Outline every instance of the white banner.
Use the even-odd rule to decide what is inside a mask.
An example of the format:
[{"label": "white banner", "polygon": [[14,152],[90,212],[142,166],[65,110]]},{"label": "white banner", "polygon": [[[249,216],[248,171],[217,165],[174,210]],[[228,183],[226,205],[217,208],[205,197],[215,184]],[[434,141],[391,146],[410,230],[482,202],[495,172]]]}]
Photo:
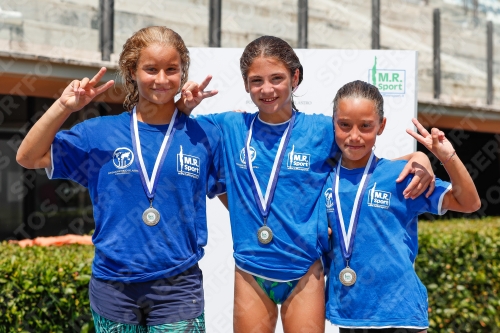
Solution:
[{"label": "white banner", "polygon": [[[413,128],[411,118],[417,116],[417,51],[377,50],[347,50],[299,49],[295,51],[300,59],[304,69],[304,79],[295,93],[295,104],[300,111],[307,113],[321,113],[332,116],[333,99],[338,89],[346,83],[355,80],[362,80],[376,85],[384,96],[384,111],[388,121],[383,135],[377,138],[376,153],[379,157],[392,158],[404,155],[415,151],[416,141],[405,132],[405,128]],[[225,333],[232,331],[233,288],[234,280],[234,261],[232,255],[232,243],[229,216],[226,210],[218,200],[212,200],[207,205],[209,239],[205,256],[199,264],[203,270],[206,303],[205,308],[207,331]],[[239,109],[253,112],[257,110],[245,90],[239,67],[239,59],[244,49],[206,48],[191,48],[191,65],[189,79],[199,82],[209,74],[214,76],[207,89],[218,89],[218,95],[204,101],[195,110],[194,114],[207,114]],[[337,328],[326,322],[326,332],[338,332]],[[276,332],[283,332],[279,318]]]}]

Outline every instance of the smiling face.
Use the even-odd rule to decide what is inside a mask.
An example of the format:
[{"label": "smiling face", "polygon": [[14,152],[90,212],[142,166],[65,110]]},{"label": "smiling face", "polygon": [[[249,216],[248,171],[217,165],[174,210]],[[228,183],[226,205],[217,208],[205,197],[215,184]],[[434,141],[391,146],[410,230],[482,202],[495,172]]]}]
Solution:
[{"label": "smiling face", "polygon": [[250,95],[252,100],[257,106],[259,110],[259,116],[264,121],[272,123],[278,123],[286,121],[291,117],[292,109],[291,99],[293,88],[297,86],[299,77],[298,69],[292,77],[286,66],[280,61],[274,58],[268,57],[259,57],[254,60],[249,68],[247,78],[245,81],[245,89]]},{"label": "smiling face", "polygon": [[365,98],[357,97],[351,98],[343,98],[339,100],[337,109],[334,115],[335,139],[337,144],[342,152],[342,166],[350,169],[364,167],[367,163],[376,140],[376,135],[381,135],[385,127],[386,121],[385,117],[381,120],[379,115],[376,110],[375,102]]},{"label": "smiling face", "polygon": [[158,105],[170,106],[175,108],[174,97],[178,92],[180,87],[182,71],[181,68],[181,57],[175,48],[156,44],[153,44],[141,50],[135,73],[131,73],[132,77],[136,82],[139,94],[138,108],[147,108],[150,103]]}]

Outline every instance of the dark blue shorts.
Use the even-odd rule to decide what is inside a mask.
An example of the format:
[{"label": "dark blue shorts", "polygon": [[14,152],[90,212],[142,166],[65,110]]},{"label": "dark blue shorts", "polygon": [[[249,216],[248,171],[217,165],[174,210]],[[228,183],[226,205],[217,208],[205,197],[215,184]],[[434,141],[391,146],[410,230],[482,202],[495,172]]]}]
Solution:
[{"label": "dark blue shorts", "polygon": [[163,279],[138,283],[131,283],[101,280],[92,276],[89,287],[90,304],[93,311],[100,316],[115,322],[127,324],[152,326],[157,325],[168,324],[199,317],[204,311],[203,277],[200,269],[197,264],[178,275]]}]

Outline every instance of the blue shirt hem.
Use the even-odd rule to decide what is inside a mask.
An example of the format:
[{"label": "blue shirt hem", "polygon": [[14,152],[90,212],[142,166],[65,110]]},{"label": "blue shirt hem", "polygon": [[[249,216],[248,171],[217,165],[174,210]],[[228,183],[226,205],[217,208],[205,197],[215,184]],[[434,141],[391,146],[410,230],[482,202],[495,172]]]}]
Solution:
[{"label": "blue shirt hem", "polygon": [[406,328],[425,329],[429,327],[428,321],[418,321],[403,319],[389,319],[377,321],[372,320],[352,319],[333,317],[327,312],[326,319],[333,324],[341,327],[352,328],[374,328],[378,329],[395,327]]},{"label": "blue shirt hem", "polygon": [[161,271],[156,272],[139,274],[135,272],[131,274],[133,276],[124,276],[116,274],[114,275],[107,274],[99,271],[98,267],[96,267],[93,263],[92,268],[93,275],[97,278],[103,280],[111,281],[130,282],[145,282],[164,278],[168,278],[179,274],[183,272],[198,262],[204,255],[204,251],[200,250],[185,261],[181,264],[177,266]]}]

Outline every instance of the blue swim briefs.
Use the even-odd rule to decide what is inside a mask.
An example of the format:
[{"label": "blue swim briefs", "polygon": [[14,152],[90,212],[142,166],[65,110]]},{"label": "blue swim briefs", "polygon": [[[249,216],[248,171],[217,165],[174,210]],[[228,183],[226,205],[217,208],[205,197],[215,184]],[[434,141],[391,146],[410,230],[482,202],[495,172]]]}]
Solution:
[{"label": "blue swim briefs", "polygon": [[295,280],[284,282],[280,282],[268,280],[257,276],[253,276],[258,284],[261,288],[272,301],[276,304],[281,304],[286,301],[286,300],[290,295],[298,284],[299,280]]}]

